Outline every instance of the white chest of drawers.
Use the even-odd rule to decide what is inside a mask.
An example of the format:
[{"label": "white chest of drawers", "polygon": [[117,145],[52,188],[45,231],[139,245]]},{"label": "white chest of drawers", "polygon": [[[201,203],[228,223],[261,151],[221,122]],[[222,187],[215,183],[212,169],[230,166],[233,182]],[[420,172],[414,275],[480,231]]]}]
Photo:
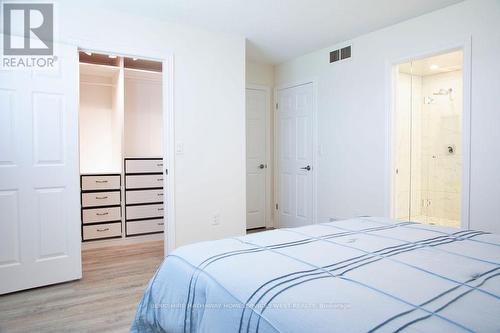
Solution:
[{"label": "white chest of drawers", "polygon": [[122,221],[121,204],[121,174],[85,174],[81,176],[81,202],[82,241],[115,238],[120,238],[122,235],[121,219]]},{"label": "white chest of drawers", "polygon": [[127,158],[124,160],[125,180],[125,233],[127,237],[147,234],[162,233],[164,229],[164,214],[163,171],[164,171],[162,158]]}]

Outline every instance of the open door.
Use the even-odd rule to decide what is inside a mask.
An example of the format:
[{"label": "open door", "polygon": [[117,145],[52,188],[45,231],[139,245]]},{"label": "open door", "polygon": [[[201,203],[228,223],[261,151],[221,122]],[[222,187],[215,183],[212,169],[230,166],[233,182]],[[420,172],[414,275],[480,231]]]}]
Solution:
[{"label": "open door", "polygon": [[0,294],[81,278],[81,236],[79,206],[78,127],[78,63],[76,47],[58,44],[55,48],[57,56],[58,69],[43,71],[0,71]]}]

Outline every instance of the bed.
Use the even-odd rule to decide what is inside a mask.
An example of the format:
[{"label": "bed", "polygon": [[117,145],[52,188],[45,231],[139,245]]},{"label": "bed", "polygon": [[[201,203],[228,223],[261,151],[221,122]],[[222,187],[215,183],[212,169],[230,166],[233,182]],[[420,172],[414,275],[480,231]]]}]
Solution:
[{"label": "bed", "polygon": [[384,218],[361,217],[342,221],[329,221],[299,228],[281,229],[220,240],[199,243],[179,248],[166,258],[147,287],[132,324],[131,332],[401,332],[500,332],[500,236],[486,232],[433,226],[409,222],[399,222]]}]

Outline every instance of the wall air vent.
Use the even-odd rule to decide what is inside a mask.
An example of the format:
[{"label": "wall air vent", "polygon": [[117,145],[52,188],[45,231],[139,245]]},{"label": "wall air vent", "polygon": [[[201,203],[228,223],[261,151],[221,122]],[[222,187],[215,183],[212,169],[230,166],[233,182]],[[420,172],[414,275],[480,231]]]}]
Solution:
[{"label": "wall air vent", "polygon": [[346,59],[351,57],[351,46],[348,46],[343,48],[340,50],[341,56],[341,60]]},{"label": "wall air vent", "polygon": [[339,60],[340,60],[340,52],[339,50],[335,50],[335,51],[330,52],[330,63],[335,62]]},{"label": "wall air vent", "polygon": [[336,62],[340,60],[346,59],[351,57],[351,46],[348,46],[343,48],[335,50],[330,52],[330,63]]}]

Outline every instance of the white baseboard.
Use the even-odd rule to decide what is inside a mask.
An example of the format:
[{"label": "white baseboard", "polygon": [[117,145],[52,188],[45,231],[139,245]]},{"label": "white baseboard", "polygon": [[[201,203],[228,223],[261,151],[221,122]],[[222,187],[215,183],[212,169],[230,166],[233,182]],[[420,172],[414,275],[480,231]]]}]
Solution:
[{"label": "white baseboard", "polygon": [[136,236],[118,239],[100,240],[90,241],[82,243],[82,250],[88,249],[92,249],[105,247],[118,246],[154,241],[164,240],[166,236],[162,233],[157,234],[139,236]]}]

